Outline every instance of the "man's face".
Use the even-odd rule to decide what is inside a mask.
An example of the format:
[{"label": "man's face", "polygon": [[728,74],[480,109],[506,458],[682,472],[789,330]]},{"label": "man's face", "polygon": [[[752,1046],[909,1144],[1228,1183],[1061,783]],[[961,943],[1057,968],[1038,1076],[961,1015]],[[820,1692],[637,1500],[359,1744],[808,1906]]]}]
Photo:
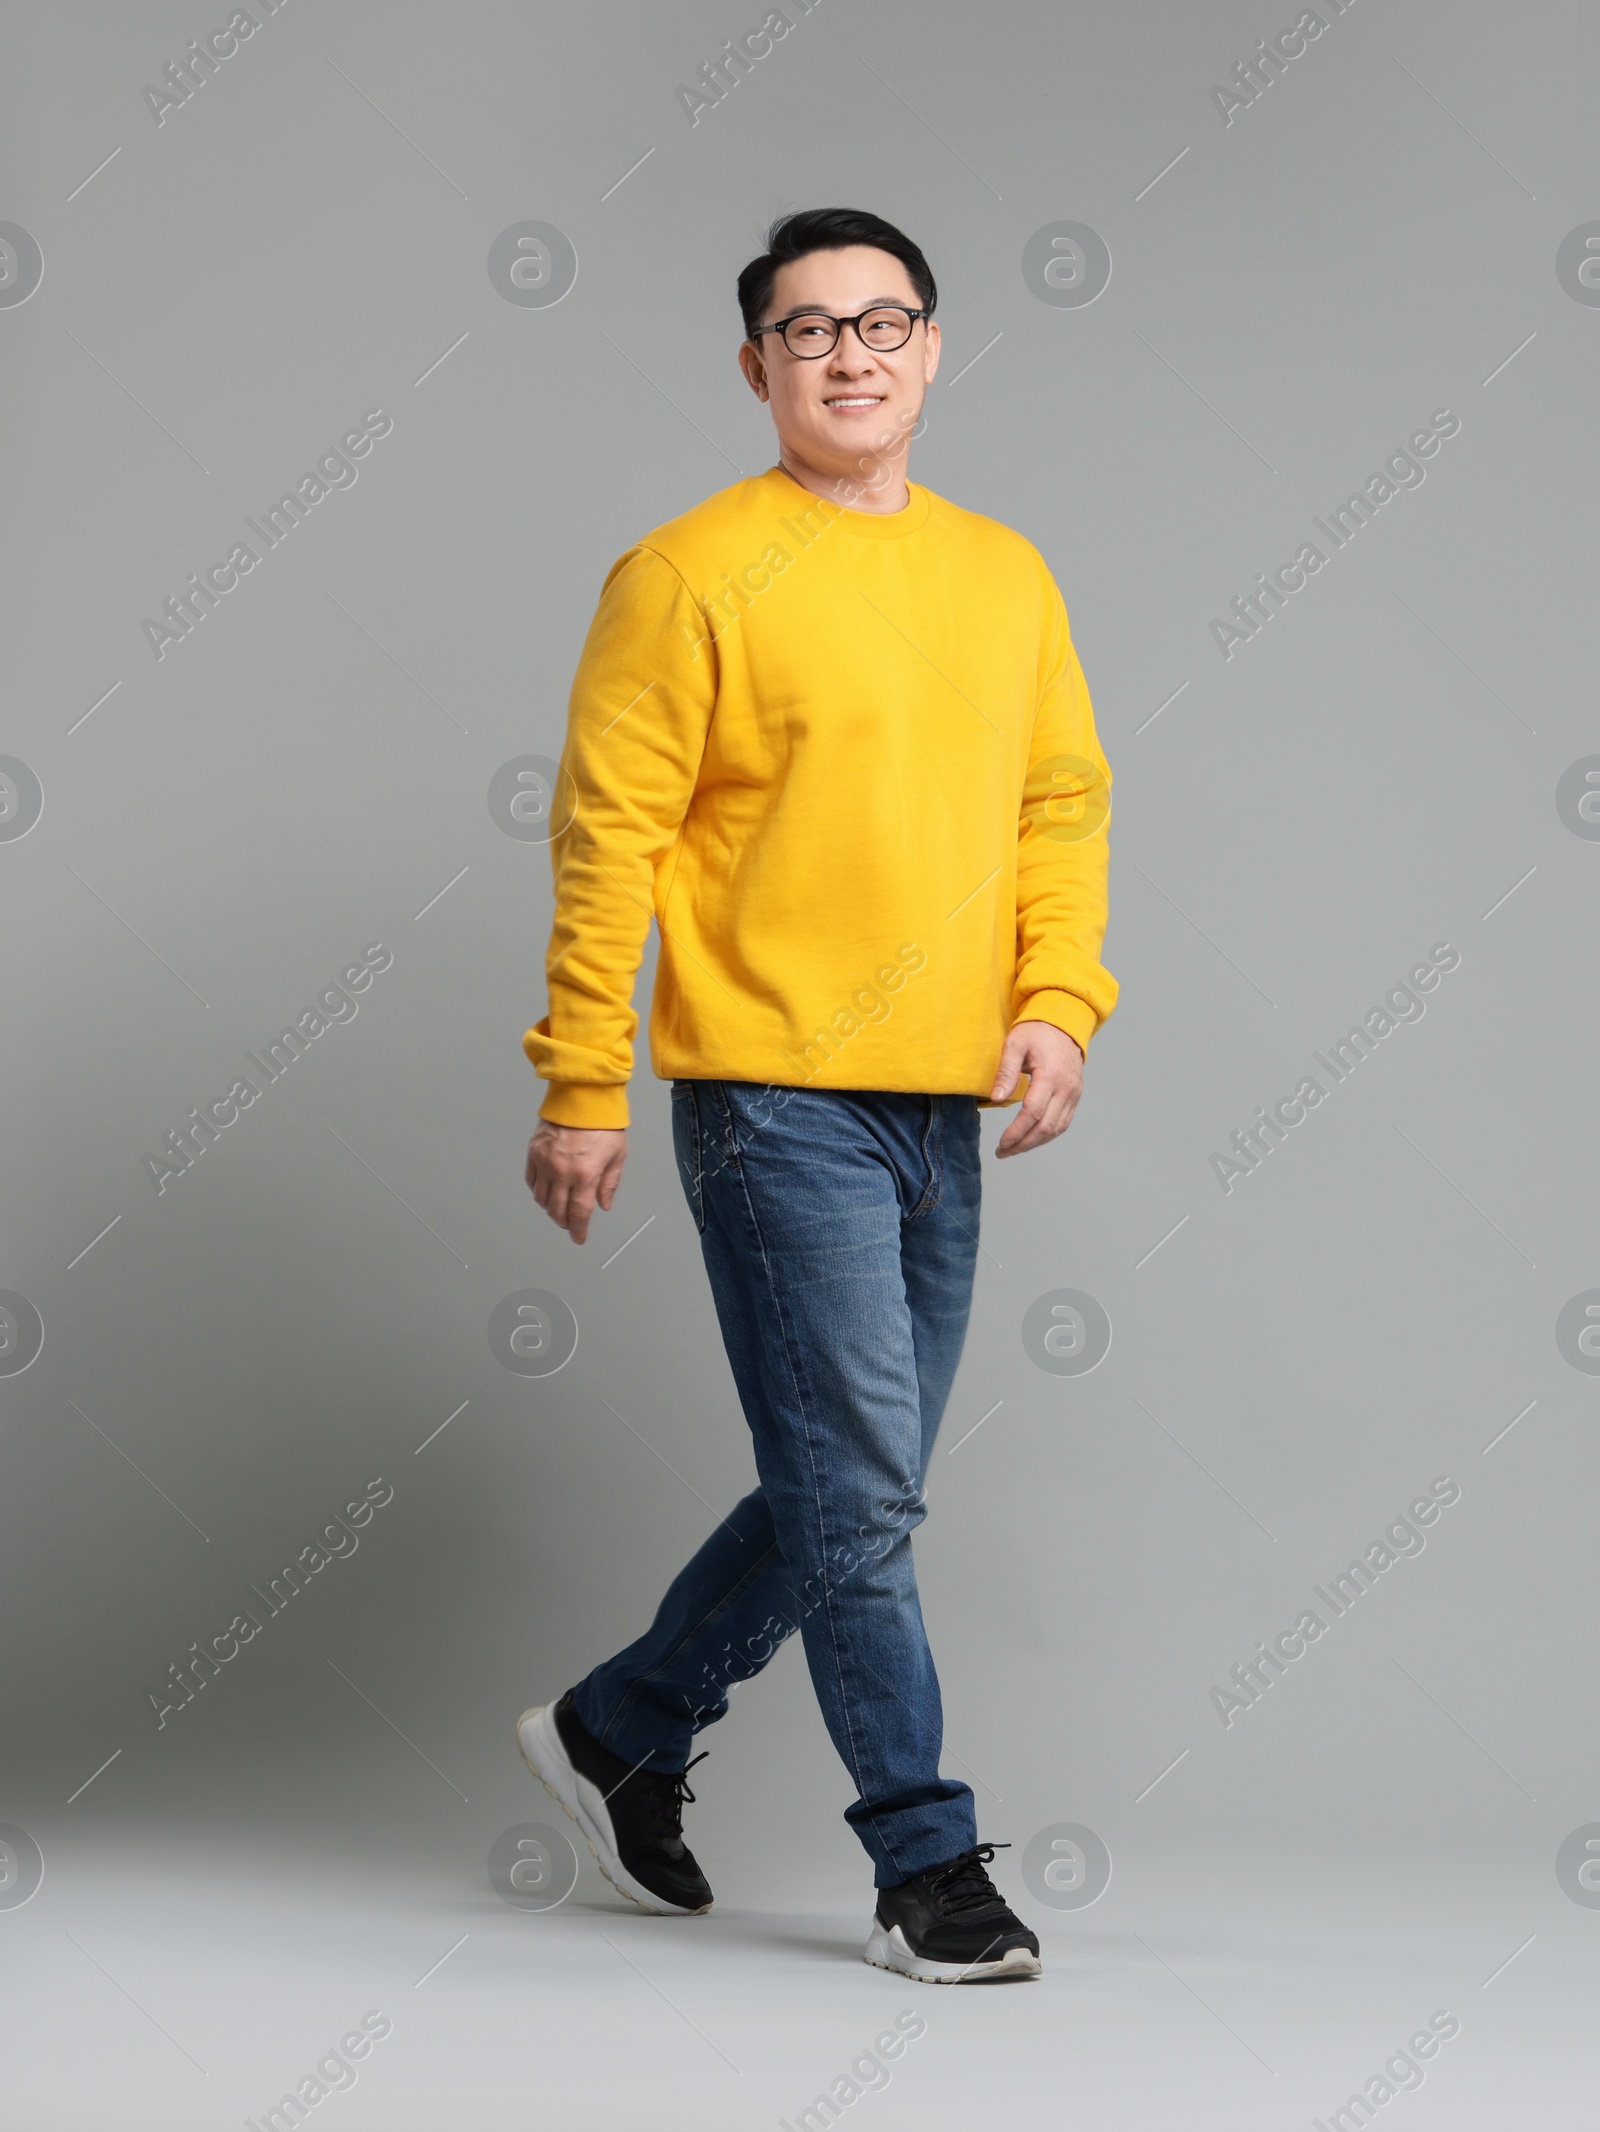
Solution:
[{"label": "man's face", "polygon": [[[769,333],[740,347],[740,364],[754,391],[770,405],[785,455],[811,468],[870,486],[900,465],[938,361],[939,327],[931,321],[917,321],[903,347],[887,352],[863,346],[854,327],[844,327],[831,354],[808,360],[790,353],[780,334]],[[891,255],[868,245],[814,253],[780,268],[761,325],[782,321],[809,310],[849,319],[881,302],[919,309],[919,299],[905,267]]]}]

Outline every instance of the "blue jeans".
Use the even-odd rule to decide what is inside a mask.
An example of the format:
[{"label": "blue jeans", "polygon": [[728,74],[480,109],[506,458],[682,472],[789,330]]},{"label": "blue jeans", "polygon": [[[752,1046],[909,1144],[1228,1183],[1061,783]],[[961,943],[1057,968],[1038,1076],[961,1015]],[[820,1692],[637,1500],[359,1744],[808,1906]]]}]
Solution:
[{"label": "blue jeans", "polygon": [[975,1267],[980,1197],[979,1123],[974,1097],[766,1087],[751,1083],[677,1080],[672,1092],[675,1149],[741,1402],[751,1430],[759,1486],[736,1505],[671,1584],[648,1631],[575,1687],[576,1712],[587,1731],[631,1765],[681,1770],[696,1732],[726,1714],[729,1685],[752,1677],[798,1628],[825,1723],[859,1795],[845,1813],[874,1862],[876,1886],[891,1886],[977,1842],[972,1791],[939,1773],[943,1708],[917,1596],[910,1535],[926,1513],[922,1485],[965,1336]]}]

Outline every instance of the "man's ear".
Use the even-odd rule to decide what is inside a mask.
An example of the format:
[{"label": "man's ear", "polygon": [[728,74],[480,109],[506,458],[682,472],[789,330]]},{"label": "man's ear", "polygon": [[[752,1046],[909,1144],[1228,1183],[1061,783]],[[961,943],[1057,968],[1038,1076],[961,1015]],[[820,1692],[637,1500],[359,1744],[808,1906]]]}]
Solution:
[{"label": "man's ear", "polygon": [[765,402],[769,396],[766,371],[759,352],[754,343],[747,340],[741,344],[738,353],[738,363],[747,381],[759,399]]}]

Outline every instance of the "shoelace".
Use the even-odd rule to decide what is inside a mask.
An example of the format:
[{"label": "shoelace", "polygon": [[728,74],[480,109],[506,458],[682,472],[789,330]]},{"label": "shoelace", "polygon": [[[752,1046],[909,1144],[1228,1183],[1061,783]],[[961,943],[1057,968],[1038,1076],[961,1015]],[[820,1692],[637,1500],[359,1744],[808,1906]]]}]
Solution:
[{"label": "shoelace", "polygon": [[985,1842],[942,1866],[931,1869],[925,1877],[929,1895],[947,1917],[993,1907],[1002,1900],[985,1870],[999,1848],[1010,1848],[1008,1843]]},{"label": "shoelace", "polygon": [[682,1772],[640,1772],[656,1835],[665,1838],[681,1837],[682,1807],[695,1801],[695,1794],[687,1782],[687,1772],[710,1753],[705,1750],[690,1761]]}]

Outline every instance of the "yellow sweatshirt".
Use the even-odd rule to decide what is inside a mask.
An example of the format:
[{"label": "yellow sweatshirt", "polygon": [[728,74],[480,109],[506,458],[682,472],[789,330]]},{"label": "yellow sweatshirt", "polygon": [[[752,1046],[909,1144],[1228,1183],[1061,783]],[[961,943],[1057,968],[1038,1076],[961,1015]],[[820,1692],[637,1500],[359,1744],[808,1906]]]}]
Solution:
[{"label": "yellow sweatshirt", "polygon": [[1025,1017],[1063,1028],[1083,1047],[1114,1006],[1119,986],[1098,959],[1105,926],[1110,778],[1061,596],[1039,552],[1016,532],[915,485],[899,514],[865,513],[818,498],[777,467],[727,488],[645,537],[610,569],[574,681],[552,847],[556,906],[547,962],[549,1012],[523,1039],[526,1055],[549,1084],[540,1115],[578,1127],[624,1127],[637,1021],[630,999],[651,916],[662,936],[650,1023],[650,1061],[657,1076],[988,1097],[1007,1029]]}]

